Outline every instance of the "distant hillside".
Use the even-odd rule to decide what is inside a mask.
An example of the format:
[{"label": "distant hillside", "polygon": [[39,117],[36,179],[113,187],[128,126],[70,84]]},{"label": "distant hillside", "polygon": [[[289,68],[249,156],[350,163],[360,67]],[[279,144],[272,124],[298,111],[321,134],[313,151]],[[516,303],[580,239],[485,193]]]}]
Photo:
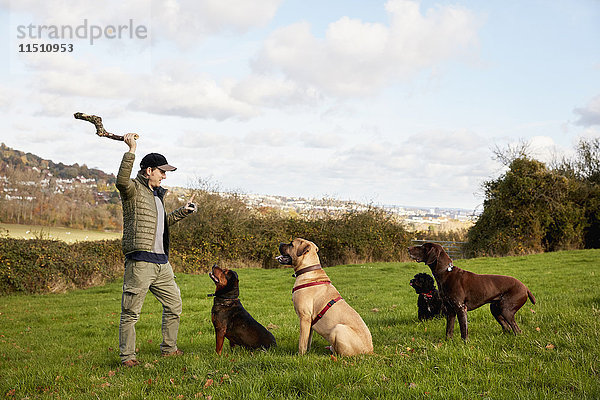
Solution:
[{"label": "distant hillside", "polygon": [[33,169],[43,173],[45,171],[49,172],[52,176],[62,179],[73,179],[79,177],[101,181],[108,185],[112,185],[116,182],[116,178],[114,174],[108,174],[98,169],[88,168],[85,164],[80,166],[76,163],[72,165],[66,165],[61,162],[57,163],[50,160],[46,160],[32,153],[27,153],[7,147],[4,143],[0,143],[0,173],[5,172],[6,168],[21,169]]},{"label": "distant hillside", "polygon": [[30,224],[46,226],[60,226],[83,229],[120,231],[122,223],[121,210],[118,193],[115,186],[116,180],[115,175],[106,173],[98,169],[91,169],[84,165],[75,164],[67,165],[44,159],[34,154],[12,149],[1,143],[0,148],[0,222],[22,224]]}]

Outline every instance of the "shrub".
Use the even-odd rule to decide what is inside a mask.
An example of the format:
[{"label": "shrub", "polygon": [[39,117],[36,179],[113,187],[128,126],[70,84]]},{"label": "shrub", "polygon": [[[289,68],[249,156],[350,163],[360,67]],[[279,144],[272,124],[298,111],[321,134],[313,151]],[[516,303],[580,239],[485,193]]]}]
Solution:
[{"label": "shrub", "polygon": [[565,249],[575,249],[584,247],[585,211],[574,199],[579,187],[576,182],[553,170],[548,169],[544,163],[521,156],[512,161],[507,172],[499,178],[484,183],[485,194],[484,211],[476,223],[468,232],[468,243],[465,249],[469,255],[488,255],[499,256],[524,254]]},{"label": "shrub", "polygon": [[384,210],[370,206],[367,210],[351,212],[338,215],[330,215],[313,220],[299,219],[288,219],[285,238],[302,237],[312,241],[320,248],[319,255],[322,263],[329,266],[340,264],[356,263],[378,261],[398,261],[407,259],[406,249],[409,243],[409,235],[400,223],[396,221]]}]

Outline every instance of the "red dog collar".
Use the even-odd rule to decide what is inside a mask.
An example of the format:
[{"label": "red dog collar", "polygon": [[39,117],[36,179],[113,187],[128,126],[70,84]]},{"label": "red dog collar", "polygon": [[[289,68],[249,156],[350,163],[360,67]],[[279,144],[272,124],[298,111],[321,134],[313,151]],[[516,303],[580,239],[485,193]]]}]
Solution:
[{"label": "red dog collar", "polygon": [[305,273],[312,271],[317,270],[322,268],[320,264],[316,264],[299,270],[293,274],[292,273],[292,277],[297,277]]}]

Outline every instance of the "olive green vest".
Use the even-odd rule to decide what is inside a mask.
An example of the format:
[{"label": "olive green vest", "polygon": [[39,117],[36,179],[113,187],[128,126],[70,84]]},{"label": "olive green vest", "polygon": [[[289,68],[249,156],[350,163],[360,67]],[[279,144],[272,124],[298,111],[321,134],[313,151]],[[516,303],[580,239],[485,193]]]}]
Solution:
[{"label": "olive green vest", "polygon": [[[152,251],[156,233],[157,211],[153,192],[148,185],[148,179],[139,173],[135,179],[130,178],[136,155],[127,151],[123,157],[118,173],[116,186],[120,193],[123,211],[123,233],[122,246],[124,255],[135,251]],[[187,211],[182,207],[166,215],[160,216],[166,220],[163,238],[163,243],[165,254],[169,255],[169,226],[189,215]],[[164,206],[164,196],[167,190],[159,186],[157,192]]]}]

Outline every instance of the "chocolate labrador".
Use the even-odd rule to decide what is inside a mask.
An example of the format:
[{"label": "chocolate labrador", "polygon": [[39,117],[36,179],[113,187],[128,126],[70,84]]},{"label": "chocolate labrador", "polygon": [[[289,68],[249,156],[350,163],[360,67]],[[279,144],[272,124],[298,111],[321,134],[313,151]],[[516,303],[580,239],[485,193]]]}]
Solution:
[{"label": "chocolate labrador", "polygon": [[225,337],[229,340],[231,348],[238,345],[248,349],[256,349],[260,348],[267,349],[271,346],[276,345],[276,341],[273,335],[264,327],[253,318],[243,307],[239,298],[239,281],[237,273],[228,269],[222,269],[215,265],[209,275],[216,285],[216,289],[215,293],[208,296],[214,296],[214,300],[211,315],[212,322],[215,328],[216,340],[216,350],[217,354],[221,354]]},{"label": "chocolate labrador", "polygon": [[490,303],[490,309],[493,316],[505,331],[511,331],[516,334],[521,332],[514,318],[515,313],[524,305],[528,298],[534,305],[536,301],[530,290],[521,282],[515,278],[509,276],[476,274],[454,266],[451,259],[439,244],[431,243],[426,243],[420,246],[408,247],[409,256],[418,262],[423,262],[429,266],[435,278],[446,309],[446,338],[452,338],[455,319],[457,315],[462,339],[467,340],[468,336],[467,311],[473,310],[485,304]]}]

